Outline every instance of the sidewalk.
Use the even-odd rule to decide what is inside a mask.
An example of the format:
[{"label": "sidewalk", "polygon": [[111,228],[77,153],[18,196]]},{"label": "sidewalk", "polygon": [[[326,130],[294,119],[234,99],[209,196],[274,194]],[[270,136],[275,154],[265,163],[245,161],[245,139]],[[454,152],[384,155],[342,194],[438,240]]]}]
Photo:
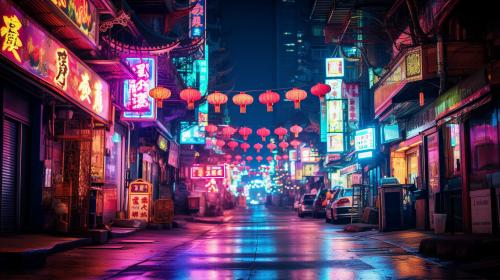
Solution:
[{"label": "sidewalk", "polygon": [[233,216],[233,213],[234,209],[230,209],[232,210],[224,210],[224,214],[222,216],[210,217],[205,217],[197,216],[196,214],[190,215],[176,214],[174,217],[174,221],[184,221],[197,223],[214,224],[221,224],[226,223],[232,220]]},{"label": "sidewalk", "polygon": [[44,264],[48,255],[78,247],[92,244],[91,243],[91,238],[68,237],[43,234],[29,234],[23,235],[4,236],[0,237],[0,264],[8,266],[14,266],[19,265],[36,267]]}]

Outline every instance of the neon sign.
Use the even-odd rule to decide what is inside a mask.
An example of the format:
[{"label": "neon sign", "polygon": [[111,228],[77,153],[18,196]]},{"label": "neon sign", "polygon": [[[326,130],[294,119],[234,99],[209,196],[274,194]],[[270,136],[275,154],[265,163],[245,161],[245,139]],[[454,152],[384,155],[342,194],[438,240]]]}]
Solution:
[{"label": "neon sign", "polygon": [[205,0],[190,0],[190,4],[192,5],[196,4],[192,9],[190,13],[189,19],[190,25],[190,37],[193,38],[201,37],[205,38]]},{"label": "neon sign", "polygon": [[343,77],[344,75],[344,59],[342,58],[327,58],[326,61],[326,74],[325,76],[329,78],[334,77]]},{"label": "neon sign", "polygon": [[18,51],[18,49],[23,46],[22,42],[19,38],[19,30],[21,29],[22,25],[20,21],[15,14],[11,17],[3,16],[4,26],[0,28],[1,37],[5,37],[2,46],[2,51],[8,51],[12,53],[18,62],[22,62]]},{"label": "neon sign", "polygon": [[200,179],[225,178],[225,166],[223,165],[205,165],[201,166],[195,166],[191,167],[191,179]]},{"label": "neon sign", "polygon": [[124,92],[123,105],[126,109],[122,115],[122,119],[134,121],[155,120],[156,118],[156,113],[155,100],[149,96],[149,90],[156,86],[156,60],[153,58],[126,58],[126,61],[136,75],[137,79],[125,80],[124,83]]},{"label": "neon sign", "polygon": [[367,129],[357,130],[355,134],[355,150],[358,151],[372,150],[375,149],[375,129],[373,128],[365,128]]},{"label": "neon sign", "polygon": [[0,0],[0,38],[2,46],[0,54],[8,60],[48,85],[64,97],[72,101],[87,111],[94,114],[107,123],[110,119],[109,85],[61,43],[55,39],[36,23],[12,5],[6,0]]},{"label": "neon sign", "polygon": [[81,32],[87,36],[95,46],[97,39],[97,10],[90,0],[66,1],[68,0],[51,0],[52,4],[62,11],[63,14],[76,25]]}]

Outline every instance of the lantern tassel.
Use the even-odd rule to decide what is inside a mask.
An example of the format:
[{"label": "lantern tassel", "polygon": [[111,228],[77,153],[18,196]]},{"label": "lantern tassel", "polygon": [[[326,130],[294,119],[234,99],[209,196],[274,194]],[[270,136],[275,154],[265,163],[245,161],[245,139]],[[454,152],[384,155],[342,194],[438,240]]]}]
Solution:
[{"label": "lantern tassel", "polygon": [[194,102],[189,102],[188,105],[188,109],[190,110],[194,110]]},{"label": "lantern tassel", "polygon": [[296,109],[300,109],[300,101],[296,100],[298,101],[294,101],[294,108]]},{"label": "lantern tassel", "polygon": [[163,103],[161,99],[158,99],[157,102],[157,108],[162,108],[163,106],[162,107]]},{"label": "lantern tassel", "polygon": [[240,113],[246,113],[246,106],[242,105],[241,107],[240,105]]},{"label": "lantern tassel", "polygon": [[220,105],[215,105],[214,109],[215,113],[220,113]]},{"label": "lantern tassel", "polygon": [[273,105],[271,104],[267,104],[267,112],[272,112],[273,110]]}]

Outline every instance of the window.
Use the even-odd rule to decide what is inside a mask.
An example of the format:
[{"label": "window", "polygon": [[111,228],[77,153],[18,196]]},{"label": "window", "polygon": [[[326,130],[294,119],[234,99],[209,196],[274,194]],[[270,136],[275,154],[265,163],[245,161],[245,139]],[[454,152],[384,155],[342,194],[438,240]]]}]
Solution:
[{"label": "window", "polygon": [[496,109],[490,107],[487,110],[475,112],[470,120],[470,153],[471,161],[470,165],[471,169],[471,188],[474,189],[485,188],[490,187],[492,173],[500,173],[500,165],[498,141],[498,119]]},{"label": "window", "polygon": [[449,178],[457,176],[460,176],[461,164],[461,157],[460,128],[459,124],[454,123],[450,123],[445,125],[443,134],[444,138],[444,153],[445,173],[445,177]]}]

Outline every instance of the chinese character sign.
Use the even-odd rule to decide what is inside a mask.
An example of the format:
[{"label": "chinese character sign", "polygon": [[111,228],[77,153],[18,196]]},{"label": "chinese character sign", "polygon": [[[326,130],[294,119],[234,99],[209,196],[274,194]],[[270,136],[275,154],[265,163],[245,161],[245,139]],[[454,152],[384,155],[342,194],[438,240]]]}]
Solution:
[{"label": "chinese character sign", "polygon": [[334,77],[343,77],[344,75],[344,59],[342,58],[327,58],[326,61],[326,74],[325,76],[329,78]]},{"label": "chinese character sign", "polygon": [[337,99],[339,100],[327,100],[327,131],[328,133],[335,132],[339,133],[344,131],[344,122],[342,106],[343,104],[343,100]]},{"label": "chinese character sign", "polygon": [[373,128],[366,128],[368,129],[357,130],[355,136],[355,150],[358,151],[371,150],[375,149],[375,129]]},{"label": "chinese character sign", "polygon": [[195,5],[190,12],[189,20],[190,26],[190,37],[192,38],[205,37],[205,0],[190,0],[190,5]]},{"label": "chinese character sign", "polygon": [[61,95],[69,99],[106,122],[110,120],[109,85],[61,43],[50,35],[40,26],[25,15],[6,0],[0,0],[0,54],[7,59],[54,89]]},{"label": "chinese character sign", "polygon": [[344,83],[342,86],[342,91],[344,96],[347,100],[348,104],[348,121],[351,122],[358,122],[359,120],[359,84],[353,83]]},{"label": "chinese character sign", "polygon": [[149,91],[156,86],[156,62],[154,58],[127,58],[126,61],[136,75],[136,79],[126,80],[124,82],[124,91],[123,106],[127,109],[123,114],[122,118],[126,120],[134,120],[138,121],[145,120],[156,120],[156,113],[155,100],[149,96]]},{"label": "chinese character sign", "polygon": [[342,133],[328,133],[327,138],[327,152],[330,153],[339,153],[344,152],[344,134]]},{"label": "chinese character sign", "polygon": [[326,79],[325,82],[325,84],[329,85],[330,87],[331,88],[329,94],[328,92],[325,98],[328,100],[329,99],[339,99],[343,98],[342,93],[342,80],[340,79]]},{"label": "chinese character sign", "polygon": [[89,0],[77,0],[73,1],[63,0],[51,0],[52,4],[61,10],[78,28],[92,43],[96,44],[97,36],[97,19],[98,15],[97,10],[93,3]]},{"label": "chinese character sign", "polygon": [[138,180],[131,182],[129,186],[128,205],[128,213],[129,219],[138,219],[142,220],[149,221],[151,206],[152,205],[151,198],[151,193],[152,187],[150,183],[139,178]]},{"label": "chinese character sign", "polygon": [[216,178],[225,178],[225,169],[224,165],[206,165],[200,166],[202,165],[198,166],[195,166],[191,167],[191,179],[197,179]]}]

